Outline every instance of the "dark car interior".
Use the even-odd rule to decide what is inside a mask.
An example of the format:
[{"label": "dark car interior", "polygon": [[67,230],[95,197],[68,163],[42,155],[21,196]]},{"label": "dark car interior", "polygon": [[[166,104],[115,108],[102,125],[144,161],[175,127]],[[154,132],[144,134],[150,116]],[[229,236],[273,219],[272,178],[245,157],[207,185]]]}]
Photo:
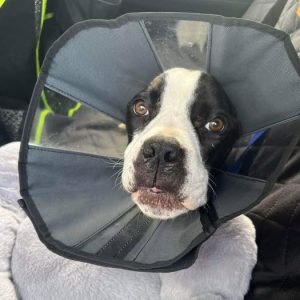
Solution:
[{"label": "dark car interior", "polygon": [[[28,0],[9,0],[0,10],[0,146],[15,141],[20,141],[27,111],[36,80],[40,72],[40,68],[47,50],[69,27],[78,22],[89,19],[112,19],[124,14],[135,12],[182,12],[214,14],[251,20],[272,26],[276,25],[288,0],[166,0],[162,1],[156,0],[151,1],[143,0],[110,0],[106,1],[86,0],[40,0],[36,1]],[[255,225],[257,231],[258,257],[258,262],[254,270],[250,289],[245,299],[284,299],[300,299],[300,239],[299,235],[300,227],[300,176],[299,172],[300,156],[300,141],[285,166],[272,192],[257,206],[247,213]],[[242,174],[250,174],[254,177],[264,179],[268,176],[292,137],[289,133],[300,130],[300,122],[296,120],[273,128],[262,133],[253,144],[249,145],[249,140],[240,140],[229,157],[228,161],[233,160],[247,149],[244,158],[246,162],[238,171]]]}]

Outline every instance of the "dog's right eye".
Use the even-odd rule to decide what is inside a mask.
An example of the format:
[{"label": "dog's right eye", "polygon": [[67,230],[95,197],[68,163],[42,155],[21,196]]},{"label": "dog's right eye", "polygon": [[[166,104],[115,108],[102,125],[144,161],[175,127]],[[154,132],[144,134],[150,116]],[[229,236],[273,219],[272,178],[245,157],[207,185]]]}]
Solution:
[{"label": "dog's right eye", "polygon": [[205,127],[208,130],[214,133],[220,133],[224,130],[225,126],[225,123],[223,119],[219,117],[216,118],[206,124]]},{"label": "dog's right eye", "polygon": [[148,110],[147,106],[143,100],[137,100],[133,106],[133,113],[134,111],[135,115],[140,116],[140,117],[145,116],[149,114],[149,110]]}]

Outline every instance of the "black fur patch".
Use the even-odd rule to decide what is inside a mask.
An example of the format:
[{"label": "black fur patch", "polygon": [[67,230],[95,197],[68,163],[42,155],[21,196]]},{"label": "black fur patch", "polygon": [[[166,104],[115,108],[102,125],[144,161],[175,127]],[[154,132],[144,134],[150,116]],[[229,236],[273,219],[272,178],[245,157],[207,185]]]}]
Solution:
[{"label": "black fur patch", "polygon": [[[158,114],[160,107],[160,98],[164,89],[165,79],[163,74],[157,78],[155,82],[151,84],[144,90],[140,92],[129,102],[127,106],[126,121],[129,142],[131,141],[132,137],[134,131],[138,129],[142,129]],[[146,105],[149,109],[149,115],[145,117],[139,117],[134,114],[133,109],[133,105],[140,99],[144,100]]]},{"label": "black fur patch", "polygon": [[[202,157],[208,168],[210,167],[219,168],[224,163],[227,156],[231,150],[234,143],[237,139],[239,135],[240,129],[235,110],[223,89],[213,77],[204,73],[201,77],[199,81],[198,87],[195,92],[195,101],[191,108],[191,120],[199,139],[202,151]],[[214,133],[205,128],[205,124],[220,116],[225,122],[225,129],[220,133]]]}]

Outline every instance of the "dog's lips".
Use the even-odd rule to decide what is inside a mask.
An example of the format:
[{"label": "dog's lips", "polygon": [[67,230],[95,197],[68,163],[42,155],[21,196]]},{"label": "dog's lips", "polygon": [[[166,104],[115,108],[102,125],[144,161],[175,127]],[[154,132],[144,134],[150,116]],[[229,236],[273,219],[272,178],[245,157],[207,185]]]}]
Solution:
[{"label": "dog's lips", "polygon": [[132,194],[133,200],[138,204],[140,204],[148,206],[152,208],[172,211],[185,209],[185,207],[181,204],[182,200],[176,195],[166,191],[160,189],[155,187],[150,188],[146,188],[142,187],[142,188],[137,189],[137,191],[133,193]]},{"label": "dog's lips", "polygon": [[163,193],[164,193],[164,191],[160,189],[159,189],[156,187],[151,187],[153,188],[149,188],[149,192],[152,193],[158,194]]}]

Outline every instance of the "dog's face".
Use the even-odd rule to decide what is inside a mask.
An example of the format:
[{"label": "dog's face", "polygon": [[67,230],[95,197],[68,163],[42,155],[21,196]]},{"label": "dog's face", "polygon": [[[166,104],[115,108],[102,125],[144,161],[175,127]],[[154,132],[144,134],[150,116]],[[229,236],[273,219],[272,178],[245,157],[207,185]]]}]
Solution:
[{"label": "dog's face", "polygon": [[125,151],[122,183],[125,190],[132,194],[132,199],[139,207],[143,213],[152,218],[169,219],[198,208],[206,203],[209,183],[209,168],[220,166],[224,160],[238,136],[238,124],[234,110],[224,92],[214,79],[206,73],[179,68],[173,68],[154,78],[147,88],[134,97],[128,104],[127,115],[127,126],[129,138],[129,143]]}]

